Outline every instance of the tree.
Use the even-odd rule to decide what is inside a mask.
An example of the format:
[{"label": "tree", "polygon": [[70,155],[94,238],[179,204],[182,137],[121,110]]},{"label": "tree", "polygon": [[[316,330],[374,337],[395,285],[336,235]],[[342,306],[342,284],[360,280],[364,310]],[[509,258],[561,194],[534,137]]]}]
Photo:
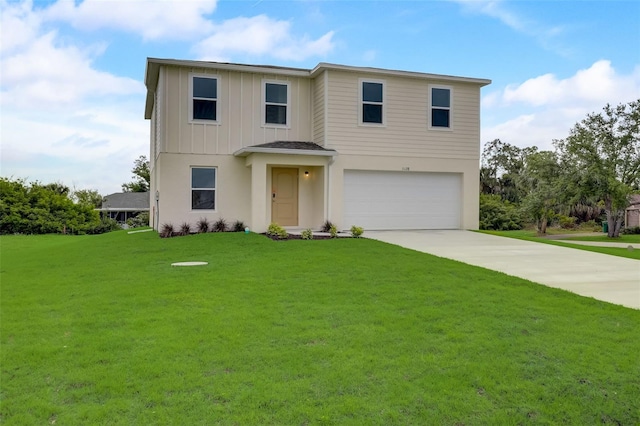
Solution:
[{"label": "tree", "polygon": [[640,187],[640,99],[635,101],[613,107],[606,105],[601,113],[588,115],[585,119],[575,125],[567,138],[554,141],[563,169],[569,172],[565,182],[567,191],[579,198],[592,200],[603,204],[607,220],[609,237],[618,237],[622,224],[630,193]]},{"label": "tree", "polygon": [[523,196],[521,188],[517,185],[524,166],[526,157],[531,153],[536,152],[537,148],[533,147],[522,148],[503,142],[499,138],[485,144],[482,155],[482,166],[480,172],[480,180],[481,192],[485,194],[493,194],[500,195],[503,200],[518,203]]},{"label": "tree", "polygon": [[73,198],[77,204],[89,206],[93,208],[101,208],[102,204],[102,196],[95,190],[77,190],[73,192]]},{"label": "tree", "polygon": [[123,192],[148,192],[150,187],[150,175],[149,162],[144,154],[134,161],[134,166],[132,170],[134,181],[122,184],[122,188]]},{"label": "tree", "polygon": [[558,162],[556,153],[549,151],[542,151],[540,152],[533,152],[526,156],[525,163],[519,181],[526,194],[523,199],[521,205],[522,210],[536,223],[537,230],[539,234],[545,234],[548,225],[558,212],[562,203],[560,186],[562,170]]},{"label": "tree", "polygon": [[43,185],[37,182],[28,184],[22,179],[14,180],[0,177],[0,234],[11,234],[15,233],[28,234],[67,233],[101,233],[112,229],[111,225],[107,226],[100,221],[99,215],[93,206],[74,203],[68,196],[69,189],[58,183]]}]

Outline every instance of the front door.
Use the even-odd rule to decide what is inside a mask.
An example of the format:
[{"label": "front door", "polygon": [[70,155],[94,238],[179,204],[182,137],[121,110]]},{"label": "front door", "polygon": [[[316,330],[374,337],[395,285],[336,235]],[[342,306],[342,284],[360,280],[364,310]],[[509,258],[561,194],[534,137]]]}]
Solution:
[{"label": "front door", "polygon": [[298,169],[290,168],[272,168],[272,212],[271,221],[276,223],[281,226],[298,226]]}]

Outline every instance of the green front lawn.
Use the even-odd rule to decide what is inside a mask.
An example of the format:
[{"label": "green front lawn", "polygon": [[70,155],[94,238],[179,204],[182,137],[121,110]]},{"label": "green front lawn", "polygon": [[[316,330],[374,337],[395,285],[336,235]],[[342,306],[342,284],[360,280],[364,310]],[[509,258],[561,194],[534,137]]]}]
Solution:
[{"label": "green front lawn", "polygon": [[[366,239],[275,242],[255,234],[208,234],[160,240],[155,233],[130,234],[118,232],[99,236],[1,236],[0,339],[0,422],[10,425],[39,424],[204,424],[273,425],[544,424],[638,424],[640,420],[639,311],[597,301],[501,274]],[[172,268],[170,262],[209,261],[208,267]]]},{"label": "green front lawn", "polygon": [[560,246],[575,249],[634,259],[640,260],[640,250],[636,249],[630,249],[626,247],[604,247],[573,244],[562,241],[567,240],[576,240],[606,242],[631,243],[639,242],[636,235],[626,235],[616,239],[608,238],[606,236],[574,237],[559,239],[552,239],[538,236],[536,231],[527,230],[505,231],[495,231],[483,230],[478,232],[494,235]]}]

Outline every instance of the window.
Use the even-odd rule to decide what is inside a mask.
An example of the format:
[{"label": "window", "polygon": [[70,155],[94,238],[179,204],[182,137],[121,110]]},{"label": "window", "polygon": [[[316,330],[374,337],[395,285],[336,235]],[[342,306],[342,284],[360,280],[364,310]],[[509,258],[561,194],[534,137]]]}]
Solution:
[{"label": "window", "polygon": [[430,102],[431,110],[431,127],[444,128],[451,128],[451,119],[450,115],[451,111],[451,89],[444,87],[430,87],[431,98]]},{"label": "window", "polygon": [[288,106],[289,102],[289,87],[288,83],[265,82],[264,87],[264,124],[276,125],[281,126],[286,126],[289,122],[288,118],[289,110]]},{"label": "window", "polygon": [[384,114],[383,107],[384,91],[382,82],[362,81],[361,84],[361,96],[362,104],[361,119],[362,123],[377,124],[383,124],[384,120],[383,121]]},{"label": "window", "polygon": [[218,98],[217,94],[218,84],[218,78],[209,76],[199,75],[191,75],[191,116],[192,120],[212,121],[216,122],[218,118]]},{"label": "window", "polygon": [[215,210],[216,192],[216,168],[199,168],[195,167],[191,169],[192,175],[191,185],[192,201],[192,210]]}]

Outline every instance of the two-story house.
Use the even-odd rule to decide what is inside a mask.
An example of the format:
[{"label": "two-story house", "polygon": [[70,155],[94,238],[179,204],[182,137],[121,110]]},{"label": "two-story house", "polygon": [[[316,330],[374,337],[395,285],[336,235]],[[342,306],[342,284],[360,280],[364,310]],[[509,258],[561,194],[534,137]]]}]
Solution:
[{"label": "two-story house", "polygon": [[355,225],[370,230],[403,229],[478,229],[479,208],[480,90],[491,80],[321,63],[313,69],[148,58],[145,79],[147,90],[145,118],[150,120],[151,224],[156,230],[165,223],[177,226],[185,221],[193,225],[202,217],[212,222],[222,218],[229,222],[241,220],[256,232],[264,232],[271,221],[285,226],[316,229],[327,219],[343,230]]}]

